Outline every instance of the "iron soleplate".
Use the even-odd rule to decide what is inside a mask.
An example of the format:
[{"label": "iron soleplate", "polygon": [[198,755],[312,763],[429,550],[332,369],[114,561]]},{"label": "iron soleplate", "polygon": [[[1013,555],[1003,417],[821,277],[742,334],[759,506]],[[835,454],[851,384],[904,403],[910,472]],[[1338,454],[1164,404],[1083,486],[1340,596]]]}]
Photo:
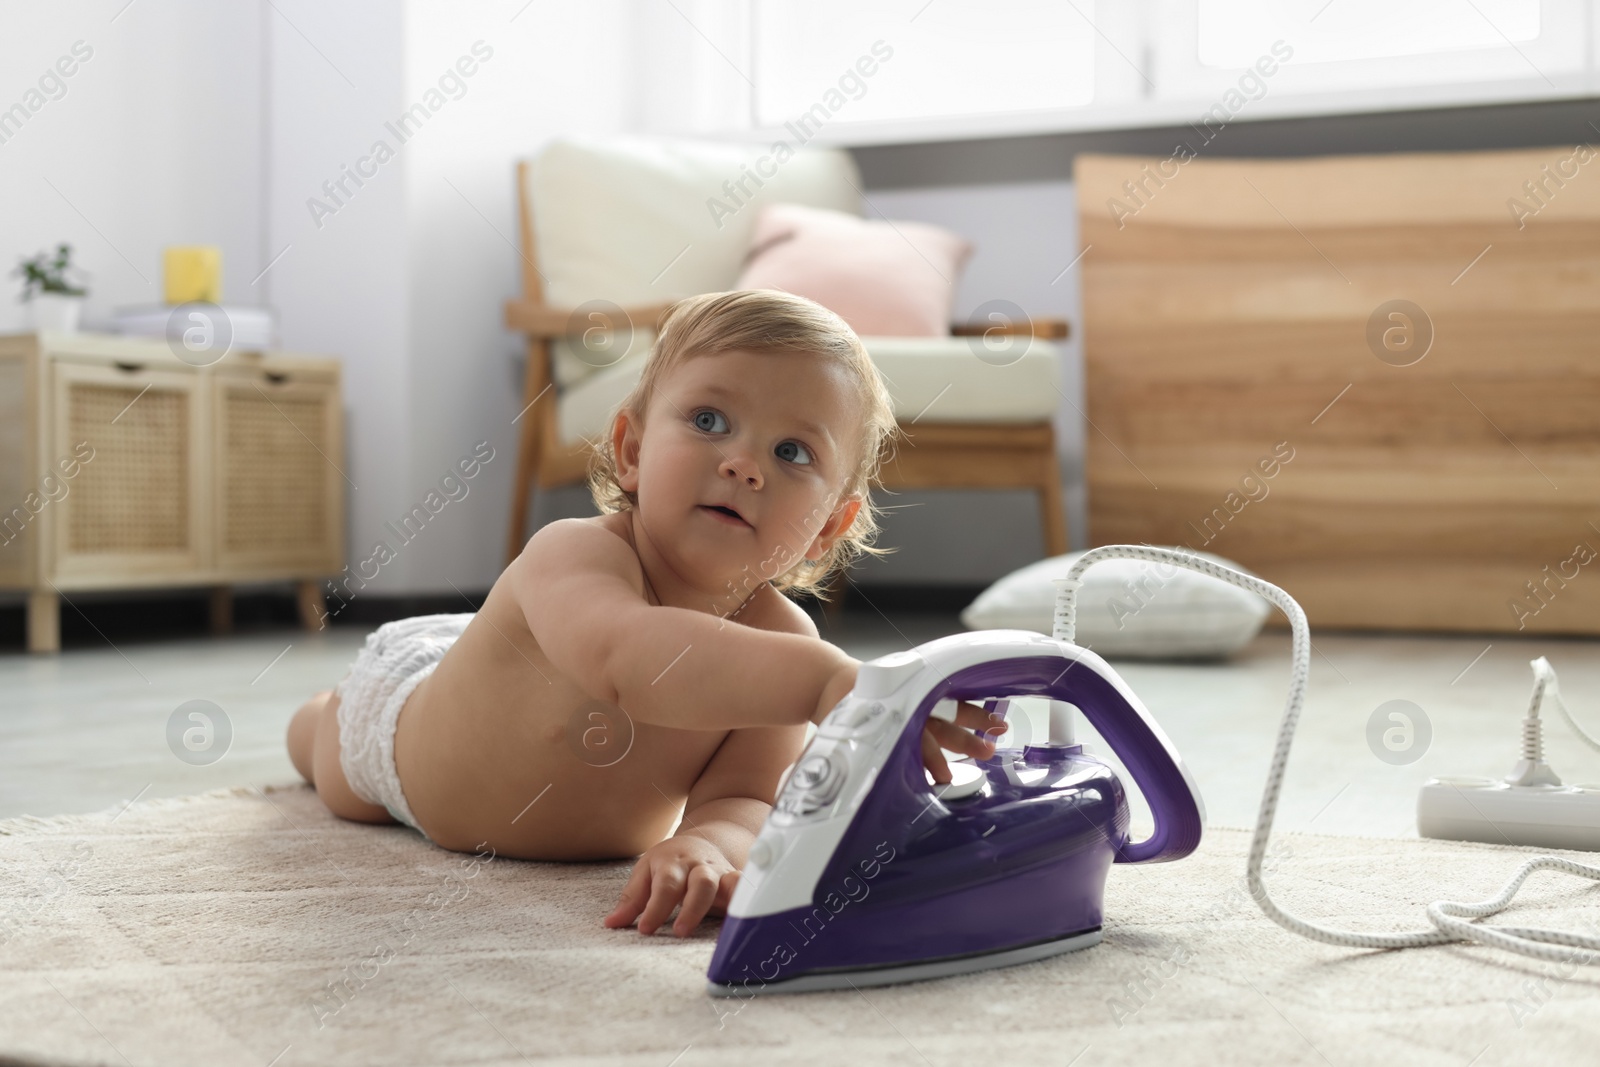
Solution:
[{"label": "iron soleplate", "polygon": [[797,993],[880,986],[956,975],[1036,961],[1056,955],[1091,947],[1102,941],[1102,927],[1095,928],[1052,940],[994,952],[972,954],[882,968],[862,968],[803,975],[795,978],[755,985],[706,983],[709,995],[724,997],[763,994]]}]

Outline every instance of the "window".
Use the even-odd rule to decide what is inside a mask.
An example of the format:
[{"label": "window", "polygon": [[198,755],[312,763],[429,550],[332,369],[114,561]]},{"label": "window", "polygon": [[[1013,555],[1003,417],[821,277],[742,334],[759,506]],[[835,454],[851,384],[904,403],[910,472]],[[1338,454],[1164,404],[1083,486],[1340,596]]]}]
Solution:
[{"label": "window", "polygon": [[[1370,104],[1374,90],[1458,86],[1463,97],[1494,98],[1498,82],[1506,99],[1580,89],[1588,68],[1590,0],[1311,0],[1292,4],[1267,0],[1173,0],[1157,37],[1162,64],[1158,95],[1168,99],[1214,96],[1265,55],[1291,53],[1271,87],[1279,95],[1360,92]],[[1390,94],[1399,103],[1405,94]]]},{"label": "window", "polygon": [[1095,98],[1093,0],[1041,2],[1037,0],[986,0],[981,4],[956,0],[900,0],[867,4],[855,0],[754,0],[755,124],[775,128],[815,110],[815,105],[832,94],[832,117],[844,122],[874,122],[1027,110],[1072,108],[1089,104]]},{"label": "window", "polygon": [[[666,29],[699,35],[673,54],[671,77],[644,78],[644,114],[662,117],[655,130],[780,137],[786,127],[836,143],[879,143],[1005,134],[1182,124],[1221,105],[1233,116],[1266,117],[1588,96],[1600,85],[1598,0],[877,0],[743,0],[735,6],[676,0]],[[714,77],[683,70],[688,53]]]},{"label": "window", "polygon": [[1419,56],[1452,51],[1493,49],[1535,40],[1539,36],[1540,0],[1384,0],[1312,0],[1312,5],[1288,5],[1270,0],[1197,0],[1198,60],[1206,66],[1226,69],[1247,67],[1278,38],[1301,38],[1296,59],[1305,64],[1391,57]]}]

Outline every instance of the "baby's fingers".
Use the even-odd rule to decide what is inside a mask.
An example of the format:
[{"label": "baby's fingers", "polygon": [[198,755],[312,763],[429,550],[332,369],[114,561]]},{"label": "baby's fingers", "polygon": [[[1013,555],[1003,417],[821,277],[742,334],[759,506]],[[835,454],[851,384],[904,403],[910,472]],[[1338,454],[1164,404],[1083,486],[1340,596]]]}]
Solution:
[{"label": "baby's fingers", "polygon": [[1009,729],[1009,725],[999,713],[991,713],[979,705],[962,702],[957,705],[957,712],[953,722],[954,726],[965,727],[980,731],[982,736],[992,741],[996,739]]},{"label": "baby's fingers", "polygon": [[969,730],[943,720],[930,717],[926,724],[925,741],[929,735],[939,747],[981,759],[986,759],[993,755],[995,745],[993,741],[975,734]]},{"label": "baby's fingers", "polygon": [[678,915],[673,925],[673,933],[680,937],[688,936],[698,926],[717,897],[721,877],[714,869],[704,864],[696,864],[689,869],[686,889]]},{"label": "baby's fingers", "polygon": [[641,934],[653,934],[666,920],[674,908],[683,899],[685,878],[683,868],[671,863],[663,863],[655,870],[649,902],[638,919],[638,928]]},{"label": "baby's fingers", "polygon": [[[941,746],[931,729],[925,729],[921,739],[922,752],[924,765],[936,784],[946,784],[952,781],[952,775],[941,750]],[[936,720],[929,719],[930,725]]]},{"label": "baby's fingers", "polygon": [[711,910],[712,914],[725,915],[741,878],[741,871],[736,869],[727,871],[721,875],[717,892]]},{"label": "baby's fingers", "polygon": [[650,861],[647,857],[640,860],[633,869],[615,908],[603,921],[604,926],[615,928],[625,927],[633,922],[643,909],[648,898],[651,883],[650,874]]}]

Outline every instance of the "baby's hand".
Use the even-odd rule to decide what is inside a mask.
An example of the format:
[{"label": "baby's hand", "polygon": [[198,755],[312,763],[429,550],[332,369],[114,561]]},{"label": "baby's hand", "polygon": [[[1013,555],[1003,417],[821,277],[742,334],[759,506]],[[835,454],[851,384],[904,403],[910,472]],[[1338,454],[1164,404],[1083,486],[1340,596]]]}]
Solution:
[{"label": "baby's hand", "polygon": [[[941,749],[946,749],[983,759],[991,758],[995,749],[994,738],[1009,728],[1000,714],[991,715],[981,707],[963,702],[958,704],[955,721],[949,721],[930,715],[926,721],[922,738],[922,749],[925,768],[931,773],[936,783],[948,783],[953,779]],[[983,731],[982,737],[962,727],[968,727]]]},{"label": "baby's hand", "polygon": [[682,905],[672,929],[677,936],[688,936],[709,912],[724,913],[738,883],[739,873],[728,861],[722,851],[705,839],[691,835],[671,837],[653,846],[641,856],[623,890],[617,907],[603,920],[605,927],[625,927],[637,919],[640,934],[652,934],[663,924],[675,906]]}]

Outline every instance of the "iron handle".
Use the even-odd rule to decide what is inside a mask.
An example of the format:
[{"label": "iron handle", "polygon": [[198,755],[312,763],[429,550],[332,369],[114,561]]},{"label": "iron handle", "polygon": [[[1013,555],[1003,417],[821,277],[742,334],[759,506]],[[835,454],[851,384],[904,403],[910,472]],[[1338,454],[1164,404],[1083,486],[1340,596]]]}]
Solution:
[{"label": "iron handle", "polygon": [[[1127,863],[1176,860],[1190,854],[1199,845],[1204,819],[1202,803],[1175,749],[1157,725],[1134,706],[1118,687],[1101,674],[1100,666],[1087,664],[1084,670],[1063,669],[1063,655],[1002,657],[972,665],[953,674],[924,698],[923,706],[930,711],[938,699],[986,700],[1004,697],[1039,696],[1074,704],[1123,762],[1148,803],[1155,822],[1154,833],[1143,841],[1122,843],[1116,850],[1115,861]],[[913,724],[920,729],[927,715],[913,715]]]}]

